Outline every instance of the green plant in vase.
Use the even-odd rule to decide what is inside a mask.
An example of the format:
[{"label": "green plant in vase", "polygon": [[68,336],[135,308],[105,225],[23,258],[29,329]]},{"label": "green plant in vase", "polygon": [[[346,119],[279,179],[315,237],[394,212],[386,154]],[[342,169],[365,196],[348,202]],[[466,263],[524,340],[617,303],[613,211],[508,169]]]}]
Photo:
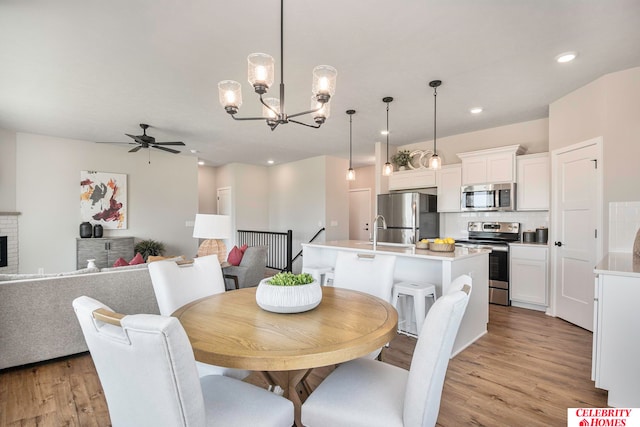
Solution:
[{"label": "green plant in vase", "polygon": [[395,154],[391,157],[391,161],[397,166],[399,170],[404,170],[409,164],[411,160],[410,154],[409,150],[400,150]]},{"label": "green plant in vase", "polygon": [[136,253],[140,253],[143,257],[146,263],[149,256],[162,256],[165,251],[165,247],[163,243],[153,240],[150,239],[146,240],[141,240],[136,244],[134,249]]},{"label": "green plant in vase", "polygon": [[278,273],[269,279],[267,283],[274,286],[296,286],[308,284],[313,282],[314,278],[308,273],[294,274],[290,272],[281,272],[283,273]]}]

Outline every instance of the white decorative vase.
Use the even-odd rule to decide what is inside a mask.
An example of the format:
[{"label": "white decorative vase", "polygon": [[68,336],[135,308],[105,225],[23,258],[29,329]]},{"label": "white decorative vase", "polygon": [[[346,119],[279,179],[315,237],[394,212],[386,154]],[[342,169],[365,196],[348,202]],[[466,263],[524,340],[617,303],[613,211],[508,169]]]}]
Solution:
[{"label": "white decorative vase", "polygon": [[311,283],[303,285],[289,286],[278,286],[267,283],[270,278],[266,278],[259,283],[256,293],[256,302],[264,310],[277,313],[298,313],[310,310],[316,307],[320,304],[322,297],[322,290],[319,282],[315,280]]},{"label": "white decorative vase", "polygon": [[403,171],[407,169],[406,168],[405,166],[399,166],[399,171]]}]

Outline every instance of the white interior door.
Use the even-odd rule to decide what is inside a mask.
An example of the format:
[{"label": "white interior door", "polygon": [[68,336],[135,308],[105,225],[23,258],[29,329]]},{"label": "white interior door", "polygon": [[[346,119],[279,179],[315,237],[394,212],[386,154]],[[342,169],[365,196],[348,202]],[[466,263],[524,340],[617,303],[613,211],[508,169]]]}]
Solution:
[{"label": "white interior door", "polygon": [[371,207],[371,190],[368,188],[364,189],[354,189],[349,191],[349,240],[364,240],[366,241],[370,239],[369,224],[372,218]]},{"label": "white interior door", "polygon": [[601,194],[602,180],[599,166],[601,162],[601,138],[555,151],[552,156],[553,166],[552,184],[553,202],[553,240],[555,315],[588,330],[593,331],[594,274],[593,270],[601,255],[602,248],[600,235],[602,212]]}]

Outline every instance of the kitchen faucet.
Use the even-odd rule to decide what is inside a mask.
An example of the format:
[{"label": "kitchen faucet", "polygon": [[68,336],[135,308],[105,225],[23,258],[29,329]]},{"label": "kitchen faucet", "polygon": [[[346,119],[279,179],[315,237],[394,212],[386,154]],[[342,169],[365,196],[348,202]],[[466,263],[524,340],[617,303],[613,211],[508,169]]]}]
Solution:
[{"label": "kitchen faucet", "polygon": [[375,251],[377,247],[378,232],[378,228],[377,223],[380,218],[382,221],[382,227],[383,229],[387,229],[387,227],[385,219],[382,215],[378,215],[373,219],[372,223],[373,227],[373,250]]}]

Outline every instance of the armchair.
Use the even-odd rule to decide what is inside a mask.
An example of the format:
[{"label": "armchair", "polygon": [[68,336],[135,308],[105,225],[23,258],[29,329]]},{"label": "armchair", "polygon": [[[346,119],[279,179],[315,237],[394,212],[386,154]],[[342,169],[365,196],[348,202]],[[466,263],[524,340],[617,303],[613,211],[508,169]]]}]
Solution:
[{"label": "armchair", "polygon": [[267,246],[253,246],[247,248],[238,266],[228,266],[223,268],[223,274],[225,278],[226,289],[236,289],[257,286],[264,277],[266,267],[267,253]]}]

